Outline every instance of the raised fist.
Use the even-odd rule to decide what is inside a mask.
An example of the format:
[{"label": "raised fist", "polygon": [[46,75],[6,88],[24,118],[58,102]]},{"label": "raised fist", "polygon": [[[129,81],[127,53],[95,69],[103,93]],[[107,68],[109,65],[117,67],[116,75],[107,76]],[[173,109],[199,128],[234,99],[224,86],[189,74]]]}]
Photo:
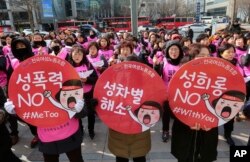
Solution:
[{"label": "raised fist", "polygon": [[210,95],[205,93],[206,94],[204,94],[200,97],[204,100],[208,100],[210,97]]},{"label": "raised fist", "polygon": [[51,95],[51,91],[44,91],[43,95],[45,96],[43,97],[49,98]]}]

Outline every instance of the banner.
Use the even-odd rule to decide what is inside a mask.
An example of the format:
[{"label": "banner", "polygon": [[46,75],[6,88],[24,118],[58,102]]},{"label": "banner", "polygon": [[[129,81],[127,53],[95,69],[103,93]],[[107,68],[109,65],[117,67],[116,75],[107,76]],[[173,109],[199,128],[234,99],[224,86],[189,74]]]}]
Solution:
[{"label": "banner", "polygon": [[217,127],[224,124],[233,119],[235,115],[239,112],[243,105],[245,100],[246,91],[243,77],[236,67],[229,62],[222,59],[216,58],[201,58],[199,59],[193,60],[185,64],[176,72],[174,76],[171,80],[169,85],[168,92],[169,103],[172,111],[177,118],[185,124],[191,127],[195,126],[196,123],[200,124],[201,128],[210,128]]},{"label": "banner", "polygon": [[94,97],[98,99],[98,105],[96,110],[101,120],[110,128],[119,132],[127,134],[134,134],[142,132],[148,130],[158,122],[160,118],[161,107],[162,103],[166,100],[167,94],[166,95],[167,90],[162,79],[153,69],[146,65],[141,63],[131,61],[129,62],[125,62],[114,65],[107,69],[100,77],[96,84],[94,91]]},{"label": "banner", "polygon": [[43,13],[43,17],[50,17],[50,18],[54,17],[53,10],[53,4],[52,0],[42,0],[42,5]]},{"label": "banner", "polygon": [[17,115],[26,122],[33,125],[40,127],[49,127],[58,125],[66,123],[67,121],[75,115],[76,111],[74,107],[78,99],[83,99],[83,93],[82,83],[77,72],[68,62],[57,57],[53,56],[45,55],[47,56],[35,56],[28,59],[22,62],[14,71],[10,79],[8,90],[9,90],[9,97],[11,101],[13,101]]}]

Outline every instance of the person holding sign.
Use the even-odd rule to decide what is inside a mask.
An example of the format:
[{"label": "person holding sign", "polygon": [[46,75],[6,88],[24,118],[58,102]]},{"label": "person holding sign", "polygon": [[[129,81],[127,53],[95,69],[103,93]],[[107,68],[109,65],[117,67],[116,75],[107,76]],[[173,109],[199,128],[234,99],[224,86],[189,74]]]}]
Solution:
[{"label": "person holding sign", "polygon": [[[39,150],[43,153],[44,161],[47,162],[59,162],[59,155],[62,153],[66,153],[70,161],[71,162],[83,162],[81,151],[81,145],[83,133],[80,128],[78,119],[73,117],[65,123],[61,125],[50,127],[38,127],[37,130],[39,138]],[[75,113],[86,113],[86,110],[82,108],[84,108],[84,102],[82,99],[83,96],[82,84],[80,80],[69,80],[64,82],[61,89],[59,91],[55,96],[56,100],[51,97],[51,91],[44,91],[44,96],[48,98],[57,108],[63,109],[68,112],[69,115],[73,114],[78,115]],[[8,100],[4,105],[5,109],[10,113],[15,114],[15,106],[12,101]]]},{"label": "person holding sign", "polygon": [[[149,151],[151,147],[150,137],[150,128],[153,127],[160,117],[160,113],[161,105],[158,103],[154,101],[146,101],[140,105],[138,109],[134,110],[136,111],[134,112],[131,111],[131,107],[127,107],[130,115],[133,120],[134,120],[142,126],[142,132],[137,134],[124,134],[111,129],[109,129],[109,136],[108,146],[110,151],[115,155],[116,155],[116,162],[128,162],[130,157],[132,157],[134,162],[146,162],[146,158],[145,156]],[[151,111],[151,113],[153,113],[150,118],[147,114],[147,113]],[[137,118],[136,116],[135,114],[137,114]]]},{"label": "person holding sign", "polygon": [[98,44],[100,48],[98,51],[99,54],[103,55],[106,59],[107,60],[108,60],[113,56],[114,52],[114,51],[111,46],[111,44],[108,38],[109,37],[101,37],[98,42]]},{"label": "person holding sign", "polygon": [[[154,68],[162,78],[167,88],[171,79],[174,74],[180,67],[180,63],[184,55],[180,44],[179,41],[173,40],[172,40],[168,42],[166,48],[166,59],[164,56],[164,59],[160,59],[156,56],[154,56],[153,60],[153,64]],[[163,107],[164,109],[162,117],[162,126],[163,124],[162,131],[162,140],[163,142],[167,142],[168,141],[170,136],[169,133],[170,118],[171,110],[170,110],[168,102],[164,102]]]},{"label": "person holding sign", "polygon": [[[93,66],[88,60],[86,55],[86,51],[79,45],[74,45],[72,48],[71,54],[68,61],[75,69],[79,75],[83,84],[84,94],[85,104],[88,110],[88,113],[91,114],[95,114],[94,109],[92,106],[91,101],[93,98],[93,93],[95,84],[98,78],[98,76]],[[91,139],[93,139],[95,135],[94,129],[94,125],[90,125],[93,124],[93,118],[89,117],[89,126],[88,125],[89,131],[89,135]]]},{"label": "person holding sign", "polygon": [[33,36],[32,47],[32,51],[34,54],[35,55],[44,55],[48,54],[48,49],[46,43],[43,38],[41,34],[37,33],[36,32]]},{"label": "person holding sign", "polygon": [[[147,128],[144,132],[135,134],[126,134],[113,130],[114,129],[109,129],[108,142],[108,147],[111,152],[116,156],[116,162],[128,162],[130,157],[132,157],[134,162],[146,162],[146,158],[145,156],[149,151],[151,147],[150,137],[151,139],[149,128],[148,126]],[[138,57],[132,53],[133,51],[133,47],[132,43],[125,41],[123,42],[122,42],[119,48],[119,52],[121,60],[122,61],[139,61]],[[145,106],[157,108],[157,105],[153,104],[149,102],[149,104],[145,103]],[[127,107],[127,111],[130,112],[130,116],[134,116],[134,115],[131,111],[130,107]],[[135,118],[131,117],[138,122],[138,118]],[[143,107],[143,103],[142,105],[139,107]],[[145,125],[143,124],[139,123],[142,125]],[[143,127],[142,128],[143,131]]]},{"label": "person holding sign", "polygon": [[[11,45],[11,49],[12,53],[15,58],[11,60],[11,64],[14,70],[18,67],[20,63],[33,56],[34,56],[34,53],[32,51],[31,45],[29,41],[27,39],[23,38],[16,38],[12,40]],[[14,115],[10,115],[11,134],[11,138],[12,138],[14,144],[18,142],[19,139],[18,134],[18,128],[17,119],[20,120],[21,120],[20,118]],[[29,123],[25,123],[29,126],[31,132],[34,137],[31,141],[30,143],[30,147],[33,148],[38,144],[37,130],[35,126],[29,124]],[[12,114],[11,112],[10,114]]]},{"label": "person holding sign", "polygon": [[[146,162],[146,156],[151,148],[151,138],[150,129],[160,118],[161,103],[167,98],[166,91],[167,91],[163,81],[151,67],[139,62],[138,56],[133,53],[133,42],[123,41],[119,47],[119,63],[113,65],[102,74],[95,85],[94,96],[98,101],[98,104],[96,110],[100,119],[109,127],[108,140],[108,147],[110,152],[114,154],[116,158],[116,162],[128,162],[130,158],[135,162]],[[152,85],[147,84],[151,81],[157,83]],[[160,93],[161,95],[156,95]]]},{"label": "person holding sign", "polygon": [[7,113],[3,110],[4,104],[6,101],[6,97],[3,89],[0,86],[0,140],[0,153],[1,161],[8,162],[21,162],[21,160],[12,152],[11,148],[12,144],[8,129],[7,128],[5,124],[5,122],[7,118]]},{"label": "person holding sign", "polygon": [[[89,54],[85,57],[87,57],[88,61],[94,67],[95,71],[99,77],[108,67],[108,63],[105,57],[100,53],[98,53],[99,47],[98,43],[96,42],[89,42],[89,44],[88,48]],[[90,109],[88,113],[88,129],[90,138],[93,139],[95,135],[94,129],[95,123],[95,112],[92,110],[94,109]],[[91,98],[93,94],[91,94],[90,97]]]},{"label": "person holding sign", "polygon": [[[196,122],[198,120],[194,120],[195,124],[187,125],[187,122],[182,121],[178,118],[176,114],[175,114],[176,110],[180,111],[179,106],[173,110],[174,106],[171,105],[172,98],[168,101],[170,102],[170,107],[175,115],[175,116],[172,128],[171,152],[178,160],[178,162],[191,162],[195,161],[210,162],[216,160],[217,156],[218,132],[218,127],[212,128],[204,127],[202,128],[200,123]],[[182,60],[189,61],[205,57],[210,58],[210,52],[207,46],[199,44],[191,44],[189,48],[190,48],[188,59],[186,57]],[[170,82],[169,89],[169,96],[173,95],[171,90],[177,88],[173,86],[180,86],[180,84],[176,84],[172,85],[171,84],[175,78],[174,76]],[[184,104],[192,109],[193,109],[192,105]],[[186,119],[187,121],[192,120],[192,118],[188,117]],[[183,68],[181,68],[176,72],[178,73]]]},{"label": "person holding sign", "polygon": [[99,77],[101,73],[106,69],[107,69],[108,65],[108,63],[105,57],[105,56],[100,53],[98,53],[99,49],[99,47],[98,43],[94,42],[91,42],[88,47],[89,54],[87,56],[88,61],[92,64],[96,71]]},{"label": "person holding sign", "polygon": [[[224,101],[226,99],[226,101],[230,102],[234,102],[237,103],[237,107],[233,107],[236,108],[231,110],[233,111],[229,111],[230,109],[228,111],[224,112],[221,114],[219,114],[219,121],[221,121],[225,123],[225,120],[231,120],[225,124],[224,125],[224,136],[226,140],[226,141],[230,146],[234,146],[235,144],[235,142],[233,140],[231,135],[234,128],[234,118],[235,114],[232,113],[238,110],[236,109],[241,109],[241,108],[244,104],[245,99],[245,95],[243,93],[237,92],[238,95],[234,96],[233,96],[229,94],[224,95],[229,97],[225,97],[224,96]],[[239,70],[243,77],[243,70],[240,66],[236,57],[236,50],[234,46],[230,44],[224,44],[224,45],[219,47],[218,50],[218,57],[223,59],[233,64]],[[216,108],[212,111],[218,112]],[[221,98],[223,98],[223,97],[222,95]],[[233,117],[230,116],[234,115],[233,116]],[[225,113],[228,112],[227,114]]]}]

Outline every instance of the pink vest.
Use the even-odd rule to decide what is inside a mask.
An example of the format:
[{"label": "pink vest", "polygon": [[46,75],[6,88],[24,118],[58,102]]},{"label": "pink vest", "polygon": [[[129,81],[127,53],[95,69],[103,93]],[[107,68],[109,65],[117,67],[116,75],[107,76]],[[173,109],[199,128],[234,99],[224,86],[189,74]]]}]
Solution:
[{"label": "pink vest", "polygon": [[[144,41],[148,43],[148,47],[147,45],[146,50],[147,50],[151,53],[153,49],[151,45],[151,44],[148,39],[144,39]],[[143,46],[142,42],[140,45]]]},{"label": "pink vest", "polygon": [[[79,74],[84,72],[88,72],[87,66],[85,65],[81,65],[83,66],[75,67],[75,69]],[[93,86],[90,84],[86,84],[84,83],[83,85],[84,93],[86,93],[90,91],[91,91],[91,90]],[[91,75],[90,73],[89,75]]]},{"label": "pink vest", "polygon": [[82,47],[87,50],[89,45],[89,42],[84,42],[86,43],[82,44]]},{"label": "pink vest", "polygon": [[91,38],[88,36],[87,38],[88,42],[93,42],[97,41],[98,38],[97,37]]},{"label": "pink vest", "polygon": [[242,76],[244,76],[244,74],[243,67],[242,69],[238,63],[236,66],[236,67],[239,71]]},{"label": "pink vest", "polygon": [[212,44],[216,46],[217,49],[219,46],[220,39],[215,40],[217,39],[213,40],[212,43]]},{"label": "pink vest", "polygon": [[44,128],[39,128],[38,126],[37,131],[39,139],[43,142],[52,142],[62,140],[67,138],[74,134],[79,128],[79,121],[77,119],[73,118],[72,118],[64,124],[59,125],[54,127]]},{"label": "pink vest", "polygon": [[246,66],[248,67],[244,66],[243,69],[244,73],[247,77],[250,76],[250,66]]},{"label": "pink vest", "polygon": [[215,52],[210,55],[213,57],[218,57],[217,54],[217,52]]},{"label": "pink vest", "polygon": [[92,64],[96,71],[98,76],[100,76],[100,72],[97,70],[97,66],[95,66],[95,63],[102,61],[101,58],[101,54],[98,53],[96,57],[93,57],[88,54],[87,57],[87,58],[91,64]]},{"label": "pink vest", "polygon": [[11,61],[11,65],[13,69],[13,70],[17,68],[20,63],[19,60],[14,57],[15,58],[10,58],[10,57],[8,54],[7,57],[9,57],[10,63]]},{"label": "pink vest", "polygon": [[151,43],[149,41],[147,48],[146,46],[146,50],[147,50],[151,53],[153,50]]},{"label": "pink vest", "polygon": [[4,46],[2,50],[4,55],[8,55],[11,51],[11,47],[8,43],[8,45]]},{"label": "pink vest", "polygon": [[64,46],[58,54],[57,57],[61,58],[62,59],[66,59],[67,55],[71,53],[71,47],[67,46],[65,46],[65,48]]},{"label": "pink vest", "polygon": [[[155,55],[158,59],[161,63],[163,61],[165,57],[162,51],[157,51]],[[150,57],[148,57],[148,63],[153,64],[153,59]]]},{"label": "pink vest", "polygon": [[14,58],[12,59],[11,60],[11,64],[13,69],[16,69],[20,63],[18,59]]},{"label": "pink vest", "polygon": [[98,52],[98,54],[104,55],[103,56],[107,59],[105,60],[109,60],[113,55],[114,51],[112,50],[104,50],[100,49]]},{"label": "pink vest", "polygon": [[89,43],[87,42],[80,44],[82,43],[77,42],[77,44],[82,46],[84,49],[88,49],[88,47]]},{"label": "pink vest", "polygon": [[167,88],[168,88],[168,85],[171,79],[175,73],[180,67],[179,65],[176,66],[171,64],[167,62],[167,59],[164,59],[163,71],[163,75],[162,73],[163,80]]},{"label": "pink vest", "polygon": [[[243,66],[243,74],[245,74],[244,78],[245,77],[246,77],[250,76],[250,65],[248,66]],[[241,57],[248,55],[249,54],[245,54],[240,57],[241,60]],[[250,52],[250,51],[249,50],[249,52]]]},{"label": "pink vest", "polygon": [[243,51],[236,47],[235,50],[236,48],[236,57],[238,61],[239,63],[240,61],[241,56],[247,53],[247,49],[246,51]]},{"label": "pink vest", "polygon": [[[47,47],[42,47],[42,53],[46,55],[48,54],[48,52]],[[34,55],[38,55],[38,49],[40,48],[32,48],[32,53],[33,51]]]},{"label": "pink vest", "polygon": [[138,56],[139,56],[139,55],[141,51],[141,47],[138,43],[137,46],[133,49],[133,53]]}]

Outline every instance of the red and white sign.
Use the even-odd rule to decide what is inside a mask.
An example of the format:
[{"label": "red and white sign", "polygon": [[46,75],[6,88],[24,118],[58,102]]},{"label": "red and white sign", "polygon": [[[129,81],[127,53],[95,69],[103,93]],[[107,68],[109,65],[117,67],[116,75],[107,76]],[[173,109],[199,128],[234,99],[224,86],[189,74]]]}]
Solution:
[{"label": "red and white sign", "polygon": [[167,91],[163,81],[159,75],[151,68],[145,64],[129,61],[131,62],[125,62],[114,65],[107,69],[100,77],[95,86],[94,93],[94,97],[98,99],[98,105],[96,110],[101,120],[110,128],[119,132],[127,134],[134,134],[142,132],[147,130],[151,127],[155,125],[160,118],[160,112],[161,106],[164,100],[166,100],[167,95],[166,92]]},{"label": "red and white sign", "polygon": [[28,59],[22,62],[14,71],[11,77],[9,85],[9,96],[11,101],[13,101],[17,115],[26,122],[39,127],[50,127],[66,123],[69,119],[73,117],[76,112],[74,107],[78,99],[83,99],[83,90],[81,82],[78,74],[72,66],[68,62],[57,57],[53,56],[45,55],[47,56],[35,56]]},{"label": "red and white sign", "polygon": [[201,58],[199,59],[193,60],[185,64],[177,71],[172,79],[171,79],[168,90],[168,97],[170,106],[172,110],[176,117],[188,126],[193,127],[197,124],[200,124],[200,127],[204,129],[216,127],[224,124],[231,120],[240,110],[244,103],[246,92],[245,87],[245,83],[241,73],[237,69],[236,67],[229,62],[222,59],[216,58]]}]

